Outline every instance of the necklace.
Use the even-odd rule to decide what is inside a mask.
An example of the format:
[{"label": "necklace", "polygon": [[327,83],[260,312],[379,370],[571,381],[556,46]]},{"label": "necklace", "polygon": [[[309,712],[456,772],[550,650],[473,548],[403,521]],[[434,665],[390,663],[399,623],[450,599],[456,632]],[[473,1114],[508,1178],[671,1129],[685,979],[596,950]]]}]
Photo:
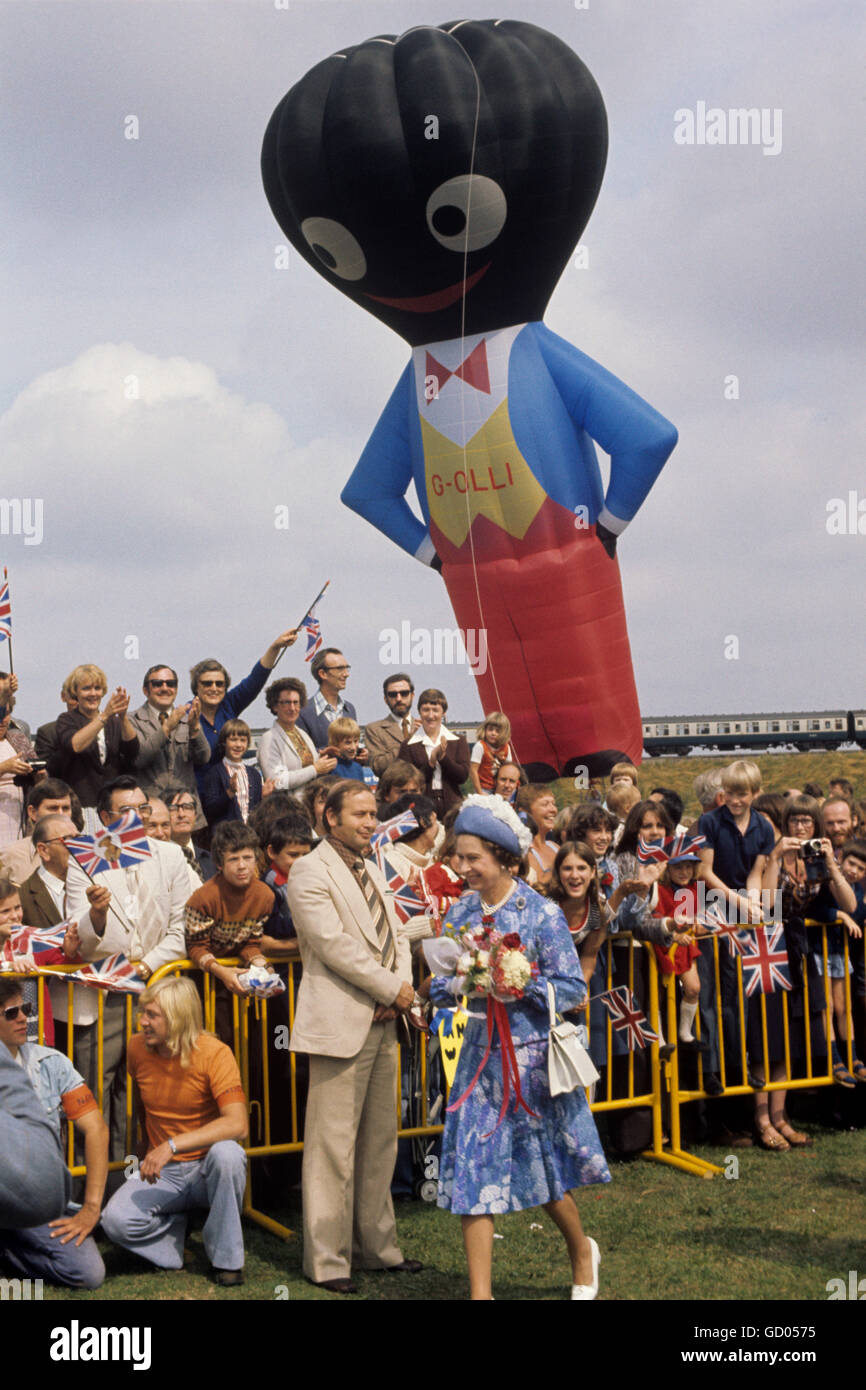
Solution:
[{"label": "necklace", "polygon": [[493,904],[487,904],[483,899],[479,899],[483,917],[491,916],[508,901],[513,894],[516,888],[516,884],[513,879],[507,891],[499,901]]}]

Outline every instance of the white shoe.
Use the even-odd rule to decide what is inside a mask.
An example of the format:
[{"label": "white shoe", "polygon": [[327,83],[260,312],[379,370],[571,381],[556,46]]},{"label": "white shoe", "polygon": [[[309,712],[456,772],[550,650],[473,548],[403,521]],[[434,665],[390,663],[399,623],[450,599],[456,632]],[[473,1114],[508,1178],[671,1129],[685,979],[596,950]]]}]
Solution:
[{"label": "white shoe", "polygon": [[600,1254],[598,1246],[594,1239],[589,1238],[592,1258],[592,1285],[573,1284],[571,1288],[571,1301],[591,1301],[596,1299],[599,1285],[598,1270],[600,1263]]}]

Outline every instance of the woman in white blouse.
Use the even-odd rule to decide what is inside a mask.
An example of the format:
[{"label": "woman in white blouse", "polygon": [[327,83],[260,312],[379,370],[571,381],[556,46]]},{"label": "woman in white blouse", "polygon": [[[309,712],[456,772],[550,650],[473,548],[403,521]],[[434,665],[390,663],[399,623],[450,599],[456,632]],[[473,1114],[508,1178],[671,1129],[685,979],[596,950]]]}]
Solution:
[{"label": "woman in white blouse", "polygon": [[299,714],[307,699],[306,687],[298,678],[286,677],[272,682],[265,691],[265,698],[268,708],[275,717],[275,724],[262,735],[258,748],[258,758],[264,777],[273,781],[276,789],[294,791],[319,776],[331,773],[336,766],[336,758],[319,754],[307,734],[296,727]]}]

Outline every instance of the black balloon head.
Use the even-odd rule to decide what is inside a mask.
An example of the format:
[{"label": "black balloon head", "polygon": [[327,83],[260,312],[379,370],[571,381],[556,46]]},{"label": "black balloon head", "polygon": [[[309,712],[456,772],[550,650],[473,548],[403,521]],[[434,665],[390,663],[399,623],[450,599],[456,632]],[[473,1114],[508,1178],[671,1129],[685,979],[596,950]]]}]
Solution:
[{"label": "black balloon head", "polygon": [[276,108],[265,134],[262,156],[263,185],[275,216],[290,243],[321,275],[415,346],[540,319],[552,292],[588,220],[599,191],[607,153],[607,121],[602,96],[588,68],[564,42],[534,25],[507,20],[457,22],[374,38],[325,59],[293,86]]}]

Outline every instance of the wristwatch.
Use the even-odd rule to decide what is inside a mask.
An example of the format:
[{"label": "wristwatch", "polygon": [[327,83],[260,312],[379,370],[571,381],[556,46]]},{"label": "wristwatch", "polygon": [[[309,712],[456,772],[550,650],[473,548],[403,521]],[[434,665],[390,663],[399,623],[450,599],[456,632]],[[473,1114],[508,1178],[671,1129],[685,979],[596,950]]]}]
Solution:
[{"label": "wristwatch", "polygon": [[173,1155],[177,1155],[177,1151],[176,1144],[174,1138],[169,1138],[167,1141],[169,1147]]}]

